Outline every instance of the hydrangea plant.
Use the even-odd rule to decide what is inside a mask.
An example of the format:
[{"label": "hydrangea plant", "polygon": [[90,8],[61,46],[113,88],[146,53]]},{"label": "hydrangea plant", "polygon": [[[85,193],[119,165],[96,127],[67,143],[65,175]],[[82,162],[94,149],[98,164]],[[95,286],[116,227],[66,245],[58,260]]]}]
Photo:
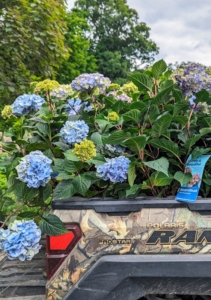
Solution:
[{"label": "hydrangea plant", "polygon": [[[210,73],[209,68],[193,63],[188,63],[172,73],[161,59],[149,69],[142,72],[135,72],[130,75],[129,83],[121,87],[100,74],[82,74],[70,83],[72,91],[64,92],[64,86],[49,80],[36,84],[36,95],[22,95],[15,100],[12,106],[12,116],[10,109],[4,108],[0,121],[2,136],[1,148],[8,156],[0,165],[5,168],[6,184],[0,191],[1,195],[0,206],[1,247],[10,255],[27,259],[31,257],[31,250],[21,234],[16,240],[27,245],[16,249],[17,253],[10,252],[16,241],[11,232],[15,227],[11,225],[15,219],[19,222],[29,222],[33,219],[43,233],[55,235],[67,232],[62,223],[56,216],[50,214],[51,201],[55,199],[71,198],[72,196],[95,197],[108,197],[119,198],[143,196],[151,196],[168,197],[176,194],[181,185],[195,185],[202,179],[200,196],[211,196],[211,163],[207,162],[203,178],[185,168],[187,159],[191,154],[193,159],[211,151],[211,120]],[[33,252],[38,249],[35,242]],[[6,241],[12,241],[10,246]]]}]

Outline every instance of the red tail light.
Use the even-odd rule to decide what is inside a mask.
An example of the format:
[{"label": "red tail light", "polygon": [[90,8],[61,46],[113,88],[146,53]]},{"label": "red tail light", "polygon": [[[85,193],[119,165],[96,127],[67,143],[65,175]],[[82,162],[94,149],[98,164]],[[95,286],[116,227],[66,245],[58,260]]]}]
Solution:
[{"label": "red tail light", "polygon": [[47,278],[51,280],[51,278],[62,263],[78,242],[82,236],[80,228],[77,225],[73,224],[65,224],[65,226],[69,231],[68,233],[62,234],[58,236],[46,236],[46,241],[47,263]]}]

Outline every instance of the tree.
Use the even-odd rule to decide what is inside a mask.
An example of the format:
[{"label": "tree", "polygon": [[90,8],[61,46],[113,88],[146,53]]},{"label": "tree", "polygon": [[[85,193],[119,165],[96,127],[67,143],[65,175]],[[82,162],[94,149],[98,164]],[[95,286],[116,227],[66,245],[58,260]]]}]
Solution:
[{"label": "tree", "polygon": [[85,13],[78,10],[74,10],[67,14],[65,20],[67,24],[68,29],[65,35],[65,42],[68,46],[70,55],[68,60],[64,61],[58,71],[57,80],[61,83],[69,83],[76,77],[82,73],[88,72],[89,73],[95,72],[97,70],[96,59],[93,54],[89,54],[90,42],[84,34],[89,31],[89,27],[85,18]]},{"label": "tree", "polygon": [[64,20],[65,10],[65,5],[64,0],[16,0],[8,1],[2,0],[0,7],[0,93],[1,101],[6,101],[26,90],[33,76],[43,78],[50,77],[54,77],[55,70],[68,56],[68,50],[64,43],[64,33],[66,29],[66,25]]},{"label": "tree", "polygon": [[114,80],[118,78],[126,78],[129,71],[136,68],[141,64],[146,62],[150,62],[154,60],[153,56],[158,53],[158,49],[155,43],[150,38],[150,28],[144,23],[139,21],[138,14],[136,10],[129,8],[126,0],[109,0],[105,1],[99,0],[77,0],[75,3],[75,7],[79,10],[88,12],[86,17],[91,31],[89,34],[89,38],[91,42],[90,53],[95,55],[100,72]]}]

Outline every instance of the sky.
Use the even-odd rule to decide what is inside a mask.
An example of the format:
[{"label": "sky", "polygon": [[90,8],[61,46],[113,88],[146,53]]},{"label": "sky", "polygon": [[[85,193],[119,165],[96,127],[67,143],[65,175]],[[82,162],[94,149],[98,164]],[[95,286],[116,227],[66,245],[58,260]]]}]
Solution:
[{"label": "sky", "polygon": [[[136,9],[139,15],[141,22],[145,22],[151,29],[150,37],[157,45],[160,48],[159,53],[155,58],[157,60],[162,58],[168,63],[194,61],[206,65],[211,66],[211,1],[209,0],[128,0],[127,2],[130,7]],[[73,7],[74,0],[67,0],[69,8]]]}]

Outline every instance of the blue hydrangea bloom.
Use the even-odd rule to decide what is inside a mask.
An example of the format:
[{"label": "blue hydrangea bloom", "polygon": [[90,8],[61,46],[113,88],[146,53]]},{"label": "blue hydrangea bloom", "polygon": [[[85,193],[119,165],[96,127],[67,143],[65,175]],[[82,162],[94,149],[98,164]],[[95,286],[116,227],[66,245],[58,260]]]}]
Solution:
[{"label": "blue hydrangea bloom", "polygon": [[97,167],[97,172],[99,177],[100,177],[104,180],[109,180],[112,182],[122,182],[127,179],[127,175],[130,161],[129,159],[123,156],[118,156],[120,157],[110,159],[106,159],[107,162]]},{"label": "blue hydrangea bloom", "polygon": [[31,260],[34,256],[34,255],[38,253],[40,248],[39,242],[41,238],[41,231],[33,220],[27,221],[19,221],[15,220],[12,224],[9,225],[7,230],[0,229],[0,250],[3,250],[7,255],[10,260],[16,259],[17,257],[20,261]]},{"label": "blue hydrangea bloom", "polygon": [[82,141],[86,138],[89,132],[89,126],[82,120],[79,120],[75,121],[67,121],[64,125],[60,131],[62,138],[63,139],[65,143],[70,144],[80,143]]},{"label": "blue hydrangea bloom", "polygon": [[72,99],[68,100],[68,104],[66,106],[66,111],[68,112],[69,116],[76,115],[79,111],[82,107],[84,111],[90,111],[92,110],[92,106],[89,106],[88,101],[84,102],[80,101],[82,100],[78,98],[76,99]]},{"label": "blue hydrangea bloom", "polygon": [[87,91],[91,89],[97,88],[104,89],[109,85],[111,84],[111,83],[110,79],[105,77],[101,74],[97,73],[87,74],[89,73],[86,73],[82,74],[73,80],[71,86],[72,84],[72,89],[76,91]]},{"label": "blue hydrangea bloom", "polygon": [[16,99],[12,105],[12,113],[17,116],[21,116],[30,113],[30,112],[39,110],[45,102],[45,100],[41,97],[39,95],[31,94],[33,95],[25,94],[23,95],[22,95],[17,98]]},{"label": "blue hydrangea bloom", "polygon": [[189,98],[189,101],[191,106],[195,104],[194,101],[196,98],[197,97],[193,95],[193,96]]},{"label": "blue hydrangea bloom", "polygon": [[29,188],[38,188],[41,186],[45,186],[50,179],[50,175],[53,171],[50,166],[52,162],[49,158],[45,156],[42,152],[37,150],[38,151],[34,151],[22,158],[20,163],[19,164],[16,168],[18,173],[18,179],[26,183]]}]

